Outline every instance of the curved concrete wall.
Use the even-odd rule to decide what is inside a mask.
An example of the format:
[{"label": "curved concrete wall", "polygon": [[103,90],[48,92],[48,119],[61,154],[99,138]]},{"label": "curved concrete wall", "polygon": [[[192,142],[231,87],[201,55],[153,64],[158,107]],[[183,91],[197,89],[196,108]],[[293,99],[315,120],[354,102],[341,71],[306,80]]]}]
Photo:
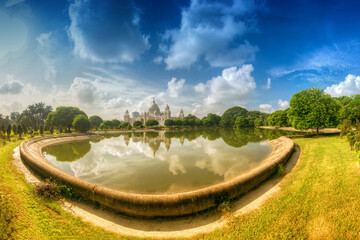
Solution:
[{"label": "curved concrete wall", "polygon": [[126,214],[140,216],[152,217],[163,216],[175,216],[186,215],[196,213],[218,205],[223,200],[228,200],[239,196],[247,192],[262,182],[275,172],[278,165],[285,163],[293,151],[294,143],[290,138],[282,137],[268,142],[272,147],[272,153],[255,168],[239,176],[218,184],[208,187],[193,191],[181,193],[164,195],[155,195],[135,194],[122,192],[110,189],[86,182],[61,171],[45,159],[42,154],[42,148],[67,142],[102,138],[94,134],[79,134],[77,135],[67,135],[38,138],[25,141],[21,144],[20,149],[21,158],[33,169],[45,178],[54,177],[71,186],[76,192],[84,197]]}]

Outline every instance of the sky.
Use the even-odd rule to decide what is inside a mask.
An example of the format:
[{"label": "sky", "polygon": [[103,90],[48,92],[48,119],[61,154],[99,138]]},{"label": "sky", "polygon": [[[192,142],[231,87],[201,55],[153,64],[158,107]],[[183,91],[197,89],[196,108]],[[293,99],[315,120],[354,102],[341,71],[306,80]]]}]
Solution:
[{"label": "sky", "polygon": [[190,113],[201,117],[210,112],[220,114],[231,106],[241,106],[251,110],[258,110],[269,113],[279,109],[286,109],[293,94],[312,87],[318,87],[335,97],[360,94],[360,2],[348,0],[329,1],[315,0],[227,0],[223,1],[207,0],[132,0],[59,0],[55,1],[41,0],[0,0],[0,113],[7,114],[14,111],[21,112],[29,105],[38,102],[43,102],[54,107],[63,106],[77,106],[90,116],[96,114],[105,119],[122,119],[126,110],[142,112],[147,111],[154,97],[162,112],[168,103],[173,115],[177,115],[181,107],[186,115]]}]

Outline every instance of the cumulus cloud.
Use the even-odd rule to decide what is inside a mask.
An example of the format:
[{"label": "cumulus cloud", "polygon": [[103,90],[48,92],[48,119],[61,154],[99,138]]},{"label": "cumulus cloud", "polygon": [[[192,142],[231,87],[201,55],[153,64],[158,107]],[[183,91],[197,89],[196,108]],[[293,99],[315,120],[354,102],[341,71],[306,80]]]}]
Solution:
[{"label": "cumulus cloud", "polygon": [[0,94],[7,95],[5,94],[13,95],[21,93],[21,92],[24,87],[24,85],[19,81],[15,80],[13,75],[7,75],[7,82],[0,86]]},{"label": "cumulus cloud", "polygon": [[194,113],[200,114],[204,114],[204,112],[209,111],[216,109],[222,108],[230,104],[239,105],[238,101],[244,99],[251,92],[256,88],[256,84],[253,77],[251,75],[254,69],[250,63],[249,65],[244,65],[240,68],[234,67],[227,68],[222,71],[222,75],[213,78],[204,84],[205,83],[200,83],[194,87],[195,91],[196,91],[205,95],[202,106],[197,105],[197,109],[204,111],[202,112],[194,111]]},{"label": "cumulus cloud", "polygon": [[[20,50],[25,46],[27,39],[27,29],[23,21],[17,18],[8,16],[6,12],[0,10],[0,36],[1,34],[0,43],[0,59],[4,57],[8,54],[12,52],[16,52]],[[6,2],[10,4],[12,3]]]},{"label": "cumulus cloud", "polygon": [[148,42],[148,38],[140,33],[139,23],[140,19],[139,12],[133,5],[132,1],[128,0],[124,1],[111,0],[107,1],[97,0],[76,0],[69,6],[69,14],[71,22],[69,29],[69,34],[74,43],[74,53],[85,59],[89,59],[96,62],[132,62],[150,47]]},{"label": "cumulus cloud", "polygon": [[99,100],[99,93],[97,87],[95,86],[93,81],[84,78],[76,77],[70,87],[70,91],[73,97],[81,104],[92,105],[97,100]]},{"label": "cumulus cloud", "polygon": [[131,100],[127,98],[119,97],[118,98],[114,98],[109,100],[109,101],[105,103],[105,108],[108,109],[112,109],[123,108],[131,106],[132,104]]},{"label": "cumulus cloud", "polygon": [[290,107],[289,104],[289,102],[288,101],[284,101],[280,99],[278,101],[278,106],[280,110],[284,110]]},{"label": "cumulus cloud", "polygon": [[261,112],[270,113],[274,112],[273,106],[269,104],[261,104],[260,103],[259,108]]},{"label": "cumulus cloud", "polygon": [[357,76],[350,74],[346,76],[345,80],[339,83],[340,84],[335,84],[325,89],[325,92],[330,94],[331,96],[335,97],[346,96],[350,96],[356,94],[360,94],[360,76]]},{"label": "cumulus cloud", "polygon": [[247,61],[252,61],[255,57],[255,52],[259,49],[246,41],[240,42],[239,39],[247,29],[247,23],[248,13],[254,11],[254,6],[253,1],[234,1],[231,6],[224,3],[192,0],[189,8],[182,10],[181,28],[167,31],[164,36],[164,42],[160,48],[169,55],[164,59],[168,69],[187,68],[203,57],[211,66],[221,67],[235,65],[240,65]]},{"label": "cumulus cloud", "polygon": [[178,81],[177,82],[176,78],[171,78],[173,79],[169,82],[168,83],[168,92],[171,98],[177,98],[179,95],[182,89],[185,82],[185,79],[181,79]]}]

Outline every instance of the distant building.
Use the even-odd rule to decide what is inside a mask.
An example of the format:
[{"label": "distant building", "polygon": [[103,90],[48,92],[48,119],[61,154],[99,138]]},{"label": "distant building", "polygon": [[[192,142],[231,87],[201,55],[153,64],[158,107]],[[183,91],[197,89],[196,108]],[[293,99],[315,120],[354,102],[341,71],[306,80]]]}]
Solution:
[{"label": "distant building", "polygon": [[136,121],[141,121],[144,125],[147,120],[153,119],[158,121],[160,126],[164,126],[164,124],[165,120],[170,119],[174,120],[175,119],[183,119],[184,117],[184,113],[182,109],[180,111],[177,117],[172,117],[171,114],[170,108],[167,104],[164,111],[165,112],[161,112],[158,106],[155,102],[155,99],[153,99],[153,103],[150,107],[147,112],[140,113],[136,112],[132,112],[131,116],[131,118],[128,110],[126,110],[124,117],[124,121],[128,122],[132,124]]}]

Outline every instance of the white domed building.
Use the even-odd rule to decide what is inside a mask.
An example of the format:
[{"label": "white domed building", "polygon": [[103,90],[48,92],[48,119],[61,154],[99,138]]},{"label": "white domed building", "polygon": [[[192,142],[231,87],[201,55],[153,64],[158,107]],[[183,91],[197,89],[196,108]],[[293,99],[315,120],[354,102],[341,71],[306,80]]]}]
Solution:
[{"label": "white domed building", "polygon": [[140,114],[135,117],[133,113],[131,118],[127,109],[124,116],[124,121],[132,124],[132,126],[135,121],[141,121],[144,125],[147,120],[153,119],[158,121],[160,126],[164,126],[164,124],[165,120],[170,119],[174,120],[175,119],[182,119],[184,118],[184,114],[182,108],[180,111],[177,117],[171,117],[171,113],[170,108],[167,104],[164,111],[165,112],[161,112],[159,107],[156,103],[154,98],[153,102],[148,111]]}]

